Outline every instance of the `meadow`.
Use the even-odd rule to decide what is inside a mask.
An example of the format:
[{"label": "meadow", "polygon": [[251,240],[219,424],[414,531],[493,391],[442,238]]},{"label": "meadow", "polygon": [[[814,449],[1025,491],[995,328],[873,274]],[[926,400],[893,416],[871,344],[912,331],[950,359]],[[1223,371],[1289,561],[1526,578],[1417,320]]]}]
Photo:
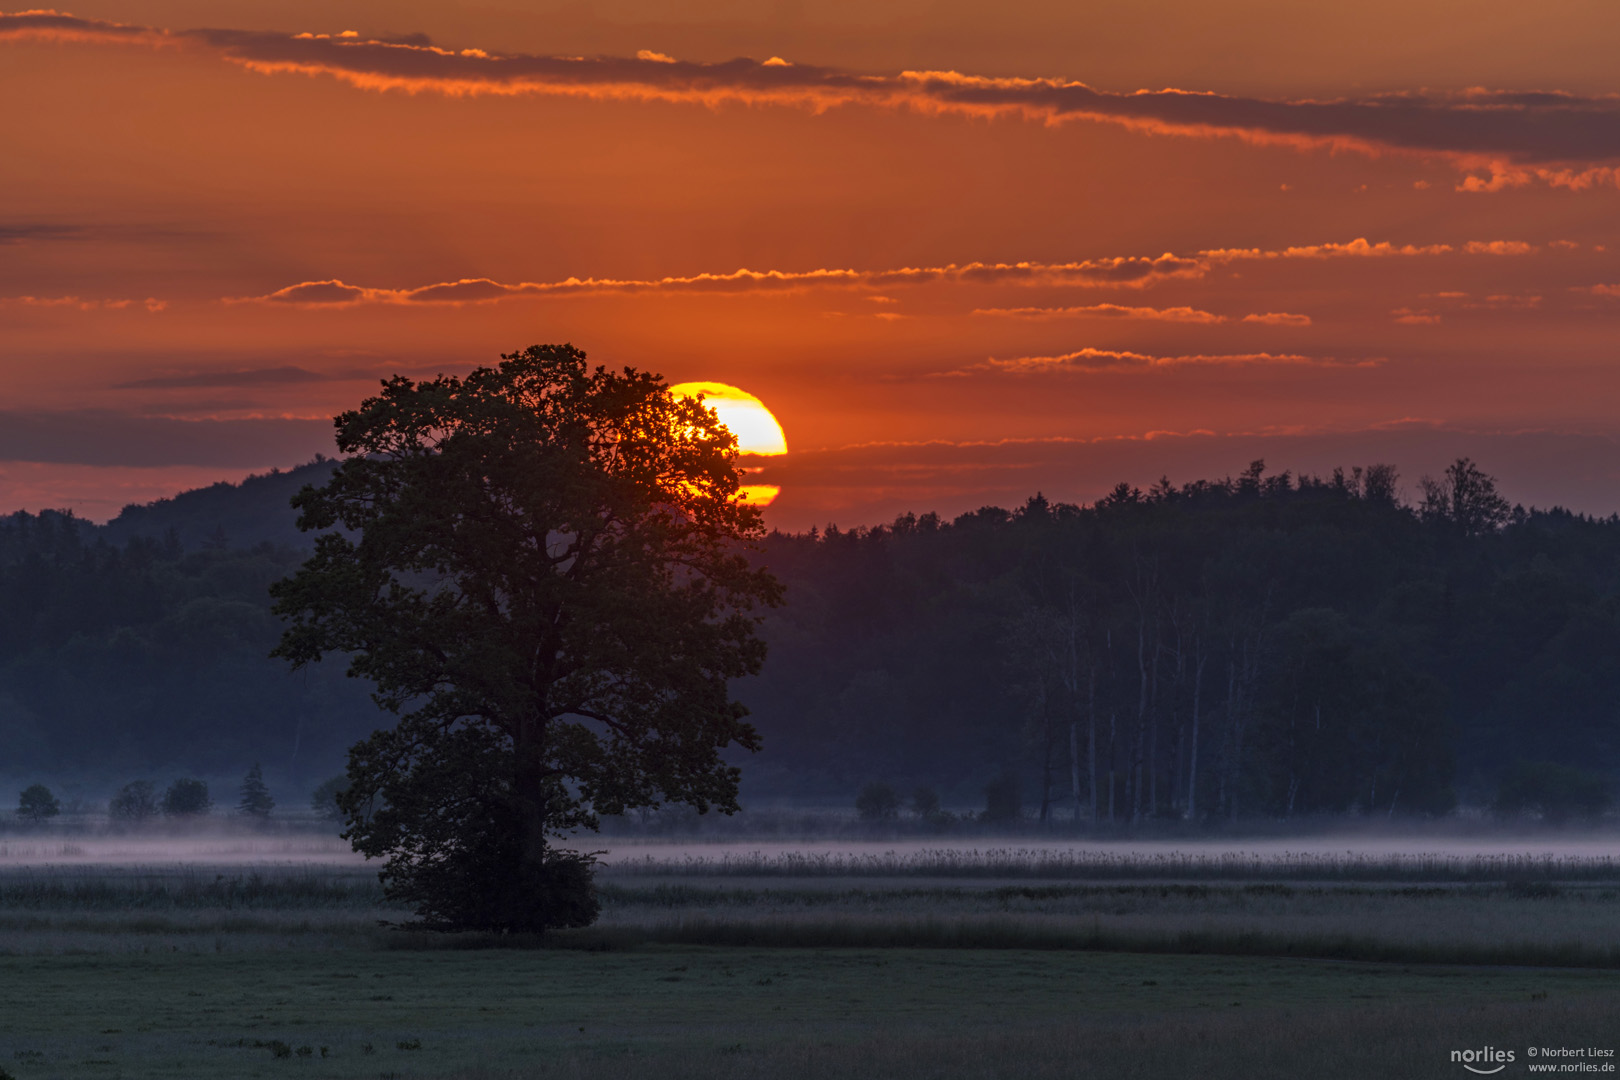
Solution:
[{"label": "meadow", "polygon": [[385,901],[372,871],[320,833],[0,837],[0,1074],[15,1077],[686,1077],[1461,1076],[1451,1049],[1540,1045],[1609,1046],[1620,1010],[1620,875],[1603,836],[1559,844],[1546,837],[1444,848],[1411,841],[1100,845],[1009,839],[967,844],[669,844],[606,838],[599,924],[534,940],[422,934],[380,924],[409,918]]}]

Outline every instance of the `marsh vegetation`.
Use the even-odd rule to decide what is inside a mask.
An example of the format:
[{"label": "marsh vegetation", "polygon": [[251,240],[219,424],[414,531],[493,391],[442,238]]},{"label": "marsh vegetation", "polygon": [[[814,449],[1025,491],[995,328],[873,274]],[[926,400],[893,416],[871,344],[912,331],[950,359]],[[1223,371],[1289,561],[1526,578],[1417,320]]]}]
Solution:
[{"label": "marsh vegetation", "polygon": [[8,988],[0,1065],[15,1077],[548,1077],[1000,1077],[1289,1075],[1307,1060],[1315,1076],[1450,1076],[1450,1047],[1597,1036],[1620,1007],[1620,875],[1601,835],[1565,846],[1485,840],[1452,852],[1416,841],[1314,842],[1258,840],[1217,848],[1035,844],[1021,836],[959,849],[900,843],[612,843],[598,884],[603,916],[595,927],[528,936],[421,934],[384,927],[411,914],[387,901],[369,866],[336,858],[327,836],[8,837],[0,854],[0,983]]}]

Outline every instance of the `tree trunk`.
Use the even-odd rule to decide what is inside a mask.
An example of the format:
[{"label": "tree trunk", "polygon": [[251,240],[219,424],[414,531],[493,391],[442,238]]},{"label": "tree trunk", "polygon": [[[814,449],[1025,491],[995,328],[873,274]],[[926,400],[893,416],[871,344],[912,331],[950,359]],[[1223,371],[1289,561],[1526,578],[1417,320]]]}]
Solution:
[{"label": "tree trunk", "polygon": [[1095,702],[1095,668],[1093,664],[1088,663],[1088,749],[1087,754],[1088,776],[1088,793],[1090,816],[1090,822],[1094,828],[1098,820],[1097,734]]},{"label": "tree trunk", "polygon": [[1185,815],[1188,820],[1196,820],[1196,798],[1202,673],[1204,668],[1205,660],[1200,639],[1195,644],[1195,681],[1192,708],[1187,797]]},{"label": "tree trunk", "polygon": [[[535,716],[522,722],[515,744],[514,794],[520,829],[519,865],[516,876],[517,888],[531,895],[511,897],[514,906],[527,898],[532,902],[538,884],[544,877],[548,843],[546,826],[548,818],[543,747],[544,721]],[[546,912],[539,910],[523,911],[524,918],[513,919],[512,925],[527,924],[526,928],[536,932],[544,931]]]}]

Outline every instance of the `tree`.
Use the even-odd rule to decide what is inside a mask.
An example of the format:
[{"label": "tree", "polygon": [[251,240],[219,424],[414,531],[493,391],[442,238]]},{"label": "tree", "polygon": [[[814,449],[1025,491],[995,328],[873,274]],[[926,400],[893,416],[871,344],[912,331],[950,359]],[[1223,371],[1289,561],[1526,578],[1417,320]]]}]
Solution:
[{"label": "tree", "polygon": [[41,784],[34,784],[21,792],[17,811],[19,816],[38,824],[51,817],[58,815],[60,811],[59,802],[47,787]]},{"label": "tree", "polygon": [[855,805],[861,820],[870,822],[891,821],[898,816],[900,803],[897,793],[890,785],[874,781],[866,785],[857,796]]},{"label": "tree", "polygon": [[261,765],[256,762],[244,777],[240,791],[239,813],[264,820],[268,818],[275,804],[273,799],[264,781]]},{"label": "tree", "polygon": [[138,823],[143,822],[157,814],[158,806],[152,782],[145,780],[136,780],[125,785],[111,800],[109,806],[110,816],[116,820]]},{"label": "tree", "polygon": [[202,780],[183,778],[174,781],[165,792],[161,802],[161,809],[165,816],[174,817],[188,817],[206,814],[212,806],[207,784]]},{"label": "tree", "polygon": [[1022,820],[1022,811],[1020,785],[1017,776],[1009,770],[1003,772],[985,786],[986,806],[981,815],[981,821],[997,824],[1013,824]]},{"label": "tree", "polygon": [[1602,776],[1576,768],[1549,762],[1532,762],[1520,761],[1507,771],[1500,784],[1498,795],[1493,808],[1497,814],[1507,817],[1536,814],[1549,824],[1566,824],[1572,817],[1597,818],[1612,804],[1607,782]]},{"label": "tree", "polygon": [[344,816],[337,797],[350,786],[347,775],[338,775],[327,779],[317,786],[311,796],[311,807],[322,819],[330,821],[340,821]]},{"label": "tree", "polygon": [[587,368],[585,353],[566,345],[532,347],[467,375],[420,382],[396,376],[374,397],[336,418],[338,448],[349,455],[325,485],[296,495],[300,528],[322,531],[314,555],[295,576],[272,587],[276,611],[291,622],[274,653],[301,667],[333,651],[349,655],[349,674],[372,682],[375,702],[400,720],[350,749],[347,791],[338,796],[351,842],[365,855],[387,859],[381,876],[389,897],[413,906],[424,928],[538,932],[594,919],[589,857],[554,843],[608,814],[670,802],[735,813],[739,770],[719,757],[725,746],[759,749],[746,709],[729,697],[728,680],[758,671],[764,655],[754,608],[779,602],[780,586],[768,572],[751,566],[745,549],[763,533],[758,510],[740,500],[736,439],[701,402],[675,398],[656,374]]},{"label": "tree", "polygon": [[1497,492],[1494,478],[1484,473],[1466,456],[1447,467],[1442,480],[1438,481],[1426,476],[1419,481],[1424,496],[1418,512],[1424,519],[1450,522],[1465,535],[1476,536],[1493,531],[1505,524],[1512,514],[1510,503]]}]

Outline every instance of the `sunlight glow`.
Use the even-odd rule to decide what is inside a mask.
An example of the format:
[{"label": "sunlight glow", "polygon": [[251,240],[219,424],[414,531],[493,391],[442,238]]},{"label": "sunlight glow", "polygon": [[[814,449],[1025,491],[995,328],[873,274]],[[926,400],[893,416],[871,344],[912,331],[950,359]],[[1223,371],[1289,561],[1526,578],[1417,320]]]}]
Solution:
[{"label": "sunlight glow", "polygon": [[[787,450],[785,435],[779,423],[760,399],[736,387],[716,382],[686,382],[671,386],[671,392],[678,396],[701,399],[707,407],[714,409],[721,423],[737,437],[740,453],[768,456],[784,454]],[[739,490],[739,497],[754,506],[768,506],[780,493],[779,486],[762,484],[746,484]],[[758,470],[745,468],[744,473]]]}]

